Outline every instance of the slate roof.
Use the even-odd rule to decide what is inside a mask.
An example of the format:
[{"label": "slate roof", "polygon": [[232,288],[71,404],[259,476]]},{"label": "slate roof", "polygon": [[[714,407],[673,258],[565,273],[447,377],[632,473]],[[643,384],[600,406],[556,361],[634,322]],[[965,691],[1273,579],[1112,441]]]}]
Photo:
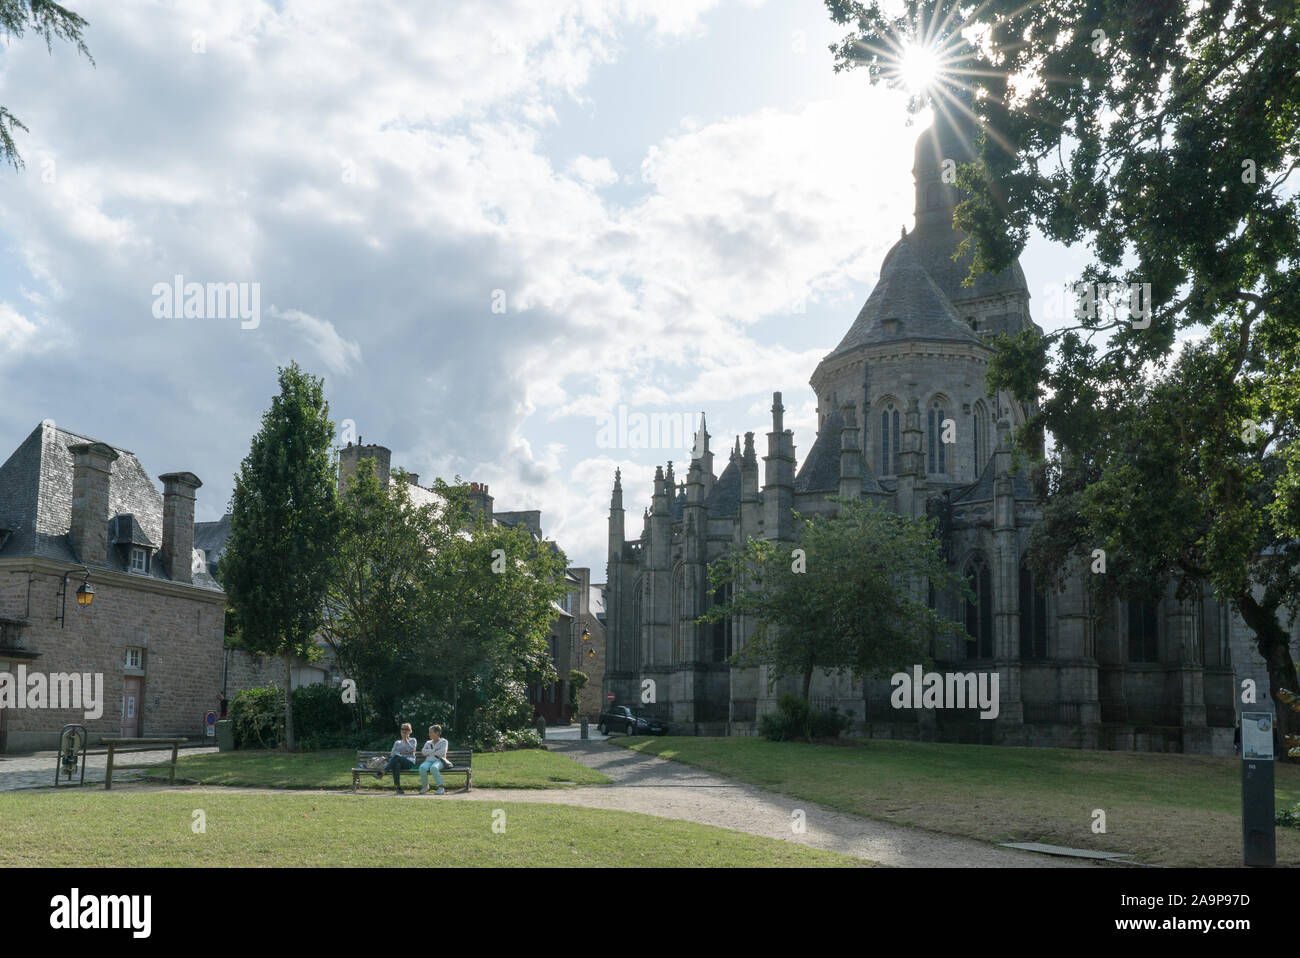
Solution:
[{"label": "slate roof", "polygon": [[230,521],[232,517],[228,513],[215,521],[195,523],[195,549],[203,550],[209,572],[214,575],[219,561],[224,554],[231,532]]},{"label": "slate roof", "polygon": [[[952,503],[991,501],[994,497],[995,459],[991,456],[977,481],[967,486],[952,491]],[[1023,476],[1017,473],[1012,473],[1013,485],[1013,498],[1017,500],[1027,500],[1034,501],[1036,497],[1030,484]]]},{"label": "slate roof", "polygon": [[[839,488],[841,449],[841,432],[843,428],[843,418],[840,410],[833,410],[820,430],[795,480],[794,488],[796,493],[827,492],[837,493]],[[878,493],[883,490],[872,473],[865,459],[860,455],[861,490],[865,494]]]},{"label": "slate roof", "polygon": [[[918,257],[908,236],[903,235],[883,260],[879,280],[847,334],[828,358],[863,346],[880,344],[892,341],[919,340],[955,341],[982,344],[981,340],[958,316],[945,294],[929,275]],[[898,320],[897,332],[887,331],[885,320]]]},{"label": "slate roof", "polygon": [[[70,544],[73,473],[73,458],[68,447],[101,441],[42,422],[0,466],[0,527],[11,532],[0,551],[0,558],[29,557],[49,559],[70,564],[80,564]],[[110,538],[106,567],[115,571],[128,572],[126,550],[114,546],[113,518],[127,517],[130,529],[118,522],[119,543],[131,542],[153,548],[162,541],[163,497],[133,453],[107,443],[119,456],[111,465],[109,484],[109,511],[103,518]],[[220,590],[218,583],[208,575],[200,572],[193,583],[199,587]],[[154,556],[149,576],[166,581],[160,560]]]},{"label": "slate roof", "polygon": [[704,504],[709,518],[735,517],[739,515],[739,506],[742,489],[742,478],[739,462],[733,457],[714,484]]}]

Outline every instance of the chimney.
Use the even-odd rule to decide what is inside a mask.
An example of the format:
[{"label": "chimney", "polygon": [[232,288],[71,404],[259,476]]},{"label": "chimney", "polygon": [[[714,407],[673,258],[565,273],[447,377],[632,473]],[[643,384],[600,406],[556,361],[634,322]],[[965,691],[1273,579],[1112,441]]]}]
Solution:
[{"label": "chimney", "polygon": [[174,581],[193,583],[194,513],[195,490],[203,484],[193,473],[181,472],[163,475],[159,477],[164,484],[163,511],[162,558],[167,577]]},{"label": "chimney", "polygon": [[107,560],[109,507],[109,487],[112,464],[119,456],[109,445],[97,441],[68,447],[73,457],[73,481],[70,537],[73,550],[79,561],[85,565],[105,566]]},{"label": "chimney", "polygon": [[474,511],[483,515],[486,523],[491,524],[493,517],[493,498],[489,493],[489,486],[485,483],[470,482],[469,487],[469,499],[471,506]]}]

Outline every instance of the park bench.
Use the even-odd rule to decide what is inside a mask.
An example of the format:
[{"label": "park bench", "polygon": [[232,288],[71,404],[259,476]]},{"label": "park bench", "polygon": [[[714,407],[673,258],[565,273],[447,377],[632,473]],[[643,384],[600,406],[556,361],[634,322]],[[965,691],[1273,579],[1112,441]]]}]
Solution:
[{"label": "park bench", "polygon": [[[453,764],[451,768],[444,768],[441,773],[445,780],[448,775],[464,774],[466,778],[466,791],[471,790],[472,778],[472,750],[448,750],[448,757]],[[360,779],[363,774],[373,775],[375,770],[368,767],[368,762],[374,757],[383,757],[386,763],[390,756],[390,752],[357,750],[356,761],[352,771],[354,792],[359,789]],[[402,774],[413,776],[418,780],[418,766],[421,762],[416,762],[416,768],[403,770]]]}]

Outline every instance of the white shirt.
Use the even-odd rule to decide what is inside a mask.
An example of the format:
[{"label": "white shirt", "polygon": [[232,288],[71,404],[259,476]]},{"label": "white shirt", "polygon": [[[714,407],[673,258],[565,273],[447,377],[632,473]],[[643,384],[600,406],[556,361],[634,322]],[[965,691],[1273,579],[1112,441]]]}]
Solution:
[{"label": "white shirt", "polygon": [[440,759],[445,766],[449,744],[445,738],[440,738],[436,744],[431,740],[426,742],[422,749],[422,753],[426,761],[434,759]]}]

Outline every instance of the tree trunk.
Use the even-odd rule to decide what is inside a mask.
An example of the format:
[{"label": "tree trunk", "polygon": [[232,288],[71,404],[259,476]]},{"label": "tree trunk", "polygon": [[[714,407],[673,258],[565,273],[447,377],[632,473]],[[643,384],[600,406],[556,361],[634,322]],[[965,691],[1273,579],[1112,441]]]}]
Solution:
[{"label": "tree trunk", "polygon": [[[1278,690],[1284,688],[1297,693],[1297,671],[1290,652],[1290,636],[1277,619],[1276,604],[1260,604],[1249,590],[1245,589],[1238,597],[1238,603],[1243,619],[1255,634],[1259,652],[1266,662],[1275,714],[1275,722],[1282,744],[1287,734],[1300,733],[1300,716],[1278,697]],[[1278,761],[1288,761],[1284,743],[1278,757]]]},{"label": "tree trunk", "polygon": [[285,749],[291,752],[296,750],[296,745],[293,721],[292,700],[292,653],[286,652],[284,656],[286,667],[285,707]]}]

